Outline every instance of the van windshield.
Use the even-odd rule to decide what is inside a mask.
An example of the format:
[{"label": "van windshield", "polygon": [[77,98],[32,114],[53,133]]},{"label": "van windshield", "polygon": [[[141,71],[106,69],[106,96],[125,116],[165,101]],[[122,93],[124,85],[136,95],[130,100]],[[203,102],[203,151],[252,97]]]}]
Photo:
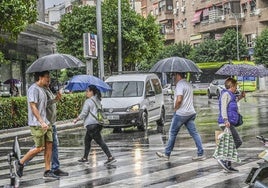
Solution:
[{"label": "van windshield", "polygon": [[118,82],[107,82],[107,83],[112,89],[113,90],[103,93],[103,97],[106,98],[124,97],[138,97],[142,96],[143,92],[144,84],[142,81],[122,81]]}]

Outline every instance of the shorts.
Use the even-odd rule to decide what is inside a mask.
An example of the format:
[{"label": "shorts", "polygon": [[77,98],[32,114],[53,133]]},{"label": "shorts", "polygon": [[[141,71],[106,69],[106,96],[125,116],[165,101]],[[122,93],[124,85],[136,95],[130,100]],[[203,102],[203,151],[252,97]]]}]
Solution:
[{"label": "shorts", "polygon": [[45,146],[45,142],[53,142],[52,129],[50,124],[49,127],[47,130],[48,131],[44,131],[41,126],[30,126],[31,134],[33,138],[35,145],[35,147],[43,147]]}]

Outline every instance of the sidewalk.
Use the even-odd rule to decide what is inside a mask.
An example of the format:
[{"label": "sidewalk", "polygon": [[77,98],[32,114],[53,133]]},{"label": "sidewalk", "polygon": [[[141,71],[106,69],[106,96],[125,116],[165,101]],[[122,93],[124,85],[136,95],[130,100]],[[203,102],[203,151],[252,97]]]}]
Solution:
[{"label": "sidewalk", "polygon": [[[19,136],[25,136],[29,135],[30,137],[30,131],[29,126],[25,126],[25,127],[14,128],[10,129],[0,130],[0,141],[1,143],[5,141],[13,140],[15,136],[21,137]],[[66,121],[62,121],[56,122],[57,129],[58,131],[61,130],[67,129],[73,127],[78,127],[82,126],[82,121],[80,121],[75,124],[71,121],[73,120],[64,120]]]}]

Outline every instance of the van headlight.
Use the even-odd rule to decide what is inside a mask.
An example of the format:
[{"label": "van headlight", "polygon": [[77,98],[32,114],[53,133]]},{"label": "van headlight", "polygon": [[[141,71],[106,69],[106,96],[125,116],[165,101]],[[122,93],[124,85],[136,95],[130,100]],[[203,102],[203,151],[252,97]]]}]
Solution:
[{"label": "van headlight", "polygon": [[134,105],[126,109],[128,110],[125,111],[130,112],[136,112],[140,110],[140,106],[141,105],[138,104]]}]

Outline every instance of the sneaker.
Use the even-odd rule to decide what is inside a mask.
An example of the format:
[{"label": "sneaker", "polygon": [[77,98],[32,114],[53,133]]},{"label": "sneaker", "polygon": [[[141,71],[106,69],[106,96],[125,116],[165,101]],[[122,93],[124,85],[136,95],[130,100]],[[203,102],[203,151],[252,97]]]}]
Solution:
[{"label": "sneaker", "polygon": [[217,162],[222,166],[222,168],[228,172],[232,172],[229,170],[229,168],[226,163],[225,161],[218,159],[217,158]]},{"label": "sneaker", "polygon": [[112,158],[108,158],[108,160],[103,164],[105,165],[109,165],[117,161],[116,160],[114,157],[110,157]]},{"label": "sneaker", "polygon": [[58,180],[61,178],[59,176],[55,175],[52,171],[48,170],[44,172],[43,179],[48,180]]},{"label": "sneaker", "polygon": [[21,177],[23,176],[23,171],[24,165],[22,164],[20,164],[19,160],[15,160],[17,161],[14,161],[13,165],[14,167],[14,171],[16,175],[16,176]]},{"label": "sneaker", "polygon": [[160,158],[165,159],[163,160],[169,161],[170,156],[168,156],[160,152],[156,152],[156,155]]},{"label": "sneaker", "polygon": [[53,172],[56,176],[69,176],[69,173],[67,172],[62,171],[61,169],[58,169]]},{"label": "sneaker", "polygon": [[201,156],[196,156],[191,159],[194,161],[202,161],[206,159],[206,156],[204,155],[199,155]]},{"label": "sneaker", "polygon": [[239,172],[239,170],[231,166],[228,167],[229,171],[234,172]]}]

